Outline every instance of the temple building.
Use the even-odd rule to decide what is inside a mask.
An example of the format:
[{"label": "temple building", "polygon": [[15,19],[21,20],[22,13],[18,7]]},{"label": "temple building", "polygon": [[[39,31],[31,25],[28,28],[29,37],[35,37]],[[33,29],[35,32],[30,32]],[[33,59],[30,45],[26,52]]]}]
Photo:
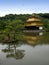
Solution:
[{"label": "temple building", "polygon": [[25,29],[28,30],[43,30],[43,23],[39,17],[37,16],[32,16],[28,18],[24,25],[25,25]]}]

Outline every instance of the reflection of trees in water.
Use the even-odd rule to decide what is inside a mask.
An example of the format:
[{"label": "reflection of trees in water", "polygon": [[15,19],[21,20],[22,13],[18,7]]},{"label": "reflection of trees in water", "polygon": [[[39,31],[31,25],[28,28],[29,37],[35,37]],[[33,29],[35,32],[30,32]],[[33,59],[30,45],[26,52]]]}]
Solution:
[{"label": "reflection of trees in water", "polygon": [[[9,58],[22,59],[23,58],[25,54],[23,53],[26,51],[22,50],[16,48],[19,47],[23,44],[31,45],[31,46],[35,47],[37,45],[49,44],[49,33],[43,33],[43,34],[42,36],[40,32],[40,36],[39,33],[30,33],[24,34],[26,33],[22,34],[24,35],[19,35],[19,42],[18,39],[16,43],[6,43],[7,45],[7,48],[3,49],[2,51],[6,53],[7,54],[6,57]],[[21,41],[20,38],[21,36],[22,36]],[[20,43],[23,42],[22,44]],[[4,43],[4,44],[5,44],[5,43]]]},{"label": "reflection of trees in water", "polygon": [[7,54],[6,58],[7,57],[8,58],[12,57],[18,59],[22,59],[23,58],[25,54],[24,53],[23,54],[24,50],[16,50],[16,52],[15,53]]},{"label": "reflection of trees in water", "polygon": [[8,45],[8,47],[4,49],[1,50],[5,53],[6,53],[6,57],[9,58],[22,59],[23,59],[23,58],[25,54],[24,55],[25,50],[21,50],[16,48],[18,47],[22,44],[16,43],[12,43],[14,44],[8,43],[7,47]]}]

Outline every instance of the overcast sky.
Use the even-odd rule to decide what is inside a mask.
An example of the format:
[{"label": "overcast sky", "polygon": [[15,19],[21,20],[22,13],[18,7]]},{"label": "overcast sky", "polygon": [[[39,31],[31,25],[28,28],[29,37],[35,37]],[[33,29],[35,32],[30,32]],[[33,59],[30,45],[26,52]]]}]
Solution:
[{"label": "overcast sky", "polygon": [[0,0],[0,16],[3,16],[7,14],[25,14],[30,13],[28,14],[33,13],[49,13],[49,0]]}]

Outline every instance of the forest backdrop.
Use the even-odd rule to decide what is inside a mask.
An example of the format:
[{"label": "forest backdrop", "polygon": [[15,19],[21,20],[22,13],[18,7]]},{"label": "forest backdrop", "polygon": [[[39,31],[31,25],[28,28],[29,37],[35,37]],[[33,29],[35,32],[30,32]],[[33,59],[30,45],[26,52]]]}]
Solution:
[{"label": "forest backdrop", "polygon": [[[16,14],[10,14],[8,15],[3,16],[5,17],[0,17],[0,41],[7,41],[7,39],[9,43],[9,41],[13,41],[14,39],[14,41],[18,39],[18,38],[21,39],[20,37],[22,37],[18,35],[17,32],[20,34],[22,32],[19,32],[25,29],[25,26],[24,25],[27,19],[28,18],[34,14],[18,14],[20,15]],[[43,24],[43,28],[45,31],[49,31],[49,13],[40,13],[38,14],[34,13],[36,17],[37,15],[40,19],[41,18],[42,21],[44,25]]]}]

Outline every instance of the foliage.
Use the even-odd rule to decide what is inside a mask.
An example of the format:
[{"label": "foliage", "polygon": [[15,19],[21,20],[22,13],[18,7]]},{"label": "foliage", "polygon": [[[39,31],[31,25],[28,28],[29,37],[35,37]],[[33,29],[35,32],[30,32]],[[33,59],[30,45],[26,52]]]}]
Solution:
[{"label": "foliage", "polygon": [[[24,24],[26,22],[27,18],[33,15],[34,14],[19,14],[21,15],[14,14],[16,15],[12,14],[10,14],[3,17],[0,17],[0,33],[1,31],[6,32],[14,32],[19,31],[23,29],[25,29]],[[45,14],[41,13],[38,13],[40,14],[33,13],[36,15],[34,16],[39,16],[43,22],[44,24],[43,28],[44,26],[44,30],[49,30],[49,13],[43,13]]]}]

